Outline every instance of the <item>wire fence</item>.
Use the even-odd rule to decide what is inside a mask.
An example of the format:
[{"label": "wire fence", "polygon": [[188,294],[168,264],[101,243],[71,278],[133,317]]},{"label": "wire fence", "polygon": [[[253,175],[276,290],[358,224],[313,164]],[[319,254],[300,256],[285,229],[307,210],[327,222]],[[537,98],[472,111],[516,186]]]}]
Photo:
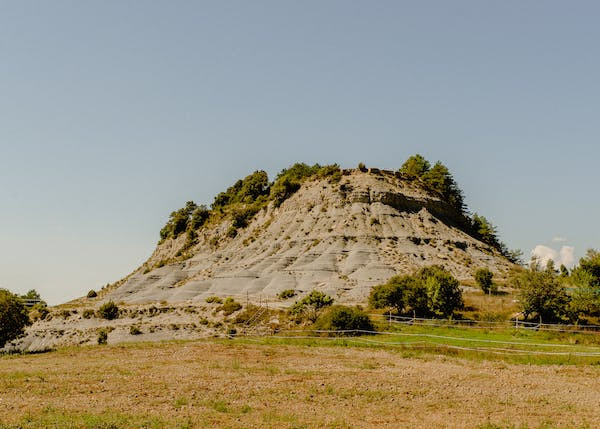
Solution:
[{"label": "wire fence", "polygon": [[368,314],[372,319],[386,322],[390,325],[398,324],[409,325],[416,325],[438,327],[452,327],[469,328],[490,330],[497,329],[505,330],[508,329],[526,329],[540,331],[561,332],[595,334],[600,334],[600,325],[551,324],[522,321],[517,319],[509,321],[483,321],[463,319],[439,319],[397,316],[389,314]]}]

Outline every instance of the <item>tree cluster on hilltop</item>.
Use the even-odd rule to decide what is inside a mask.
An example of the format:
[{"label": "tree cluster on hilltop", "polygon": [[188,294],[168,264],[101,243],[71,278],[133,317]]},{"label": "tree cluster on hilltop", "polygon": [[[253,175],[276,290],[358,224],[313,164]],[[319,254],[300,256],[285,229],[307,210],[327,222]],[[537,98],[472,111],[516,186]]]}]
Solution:
[{"label": "tree cluster on hilltop", "polygon": [[210,209],[203,205],[198,206],[192,201],[188,201],[184,207],[171,213],[166,225],[160,230],[160,239],[176,238],[187,232],[186,248],[194,244],[196,240],[196,231],[212,219],[221,219],[227,216],[232,218],[232,227],[228,232],[228,236],[235,236],[238,229],[246,227],[256,213],[273,201],[275,205],[279,205],[296,192],[304,181],[327,178],[331,182],[338,182],[341,177],[341,170],[337,164],[322,166],[318,164],[310,166],[303,163],[297,163],[289,168],[281,171],[272,183],[264,170],[256,171],[243,179],[237,181],[225,191],[218,194],[211,205]]},{"label": "tree cluster on hilltop", "polygon": [[515,263],[519,263],[521,255],[519,251],[511,251],[498,238],[497,228],[486,218],[476,213],[469,215],[464,200],[463,192],[459,187],[449,170],[445,165],[438,161],[432,167],[429,161],[419,153],[408,158],[399,170],[402,175],[409,179],[418,181],[424,189],[438,195],[466,219],[465,227],[472,236],[495,248],[504,256]]}]

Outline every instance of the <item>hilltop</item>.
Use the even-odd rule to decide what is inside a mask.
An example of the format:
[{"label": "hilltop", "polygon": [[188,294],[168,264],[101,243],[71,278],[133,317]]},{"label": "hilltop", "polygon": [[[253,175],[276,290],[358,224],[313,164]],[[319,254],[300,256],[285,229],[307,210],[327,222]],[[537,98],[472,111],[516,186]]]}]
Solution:
[{"label": "hilltop", "polygon": [[167,301],[173,303],[202,302],[209,296],[275,297],[284,290],[292,290],[300,296],[316,289],[331,295],[338,302],[364,302],[372,286],[383,282],[393,275],[413,272],[424,265],[441,264],[460,280],[471,280],[474,269],[487,267],[501,278],[512,265],[505,247],[497,240],[494,229],[484,217],[467,215],[461,192],[447,169],[440,162],[432,166],[418,155],[409,159],[398,172],[373,168],[341,169],[336,165],[325,166],[298,164],[282,171],[272,183],[264,171],[258,171],[237,182],[226,191],[217,195],[210,209],[189,202],[181,209],[173,212],[160,234],[160,241],[150,258],[131,275],[106,290],[102,298],[133,304]]}]

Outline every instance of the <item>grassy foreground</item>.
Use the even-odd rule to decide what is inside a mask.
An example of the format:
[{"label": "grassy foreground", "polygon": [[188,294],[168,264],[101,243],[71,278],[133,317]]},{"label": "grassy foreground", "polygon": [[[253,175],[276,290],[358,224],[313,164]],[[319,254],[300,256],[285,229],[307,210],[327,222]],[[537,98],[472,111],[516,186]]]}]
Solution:
[{"label": "grassy foreground", "polygon": [[597,382],[600,370],[596,365],[516,365],[502,361],[464,359],[428,352],[365,343],[362,347],[349,346],[348,341],[271,339],[257,340],[241,339],[131,344],[64,349],[44,354],[0,357],[0,428],[95,428],[278,427],[291,428],[402,427],[541,428],[562,427],[595,427],[600,418],[600,386]]}]

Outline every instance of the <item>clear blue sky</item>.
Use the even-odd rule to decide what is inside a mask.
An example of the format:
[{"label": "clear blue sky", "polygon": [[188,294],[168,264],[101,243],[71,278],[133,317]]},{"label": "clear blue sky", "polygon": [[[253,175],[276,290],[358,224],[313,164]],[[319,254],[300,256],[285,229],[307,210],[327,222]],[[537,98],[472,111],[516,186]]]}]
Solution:
[{"label": "clear blue sky", "polygon": [[35,287],[51,303],[62,302],[122,277],[143,262],[153,249],[169,213],[191,199],[209,204],[215,194],[250,172],[262,168],[273,174],[296,161],[333,163],[352,168],[362,161],[369,166],[397,169],[410,154],[419,153],[448,165],[465,194],[469,207],[493,220],[507,246],[529,252],[540,243],[558,251],[561,246],[573,246],[578,258],[590,247],[600,248],[598,184],[600,180],[600,92],[599,3],[590,1],[301,1],[85,1],[0,1],[0,286],[20,293]]}]

